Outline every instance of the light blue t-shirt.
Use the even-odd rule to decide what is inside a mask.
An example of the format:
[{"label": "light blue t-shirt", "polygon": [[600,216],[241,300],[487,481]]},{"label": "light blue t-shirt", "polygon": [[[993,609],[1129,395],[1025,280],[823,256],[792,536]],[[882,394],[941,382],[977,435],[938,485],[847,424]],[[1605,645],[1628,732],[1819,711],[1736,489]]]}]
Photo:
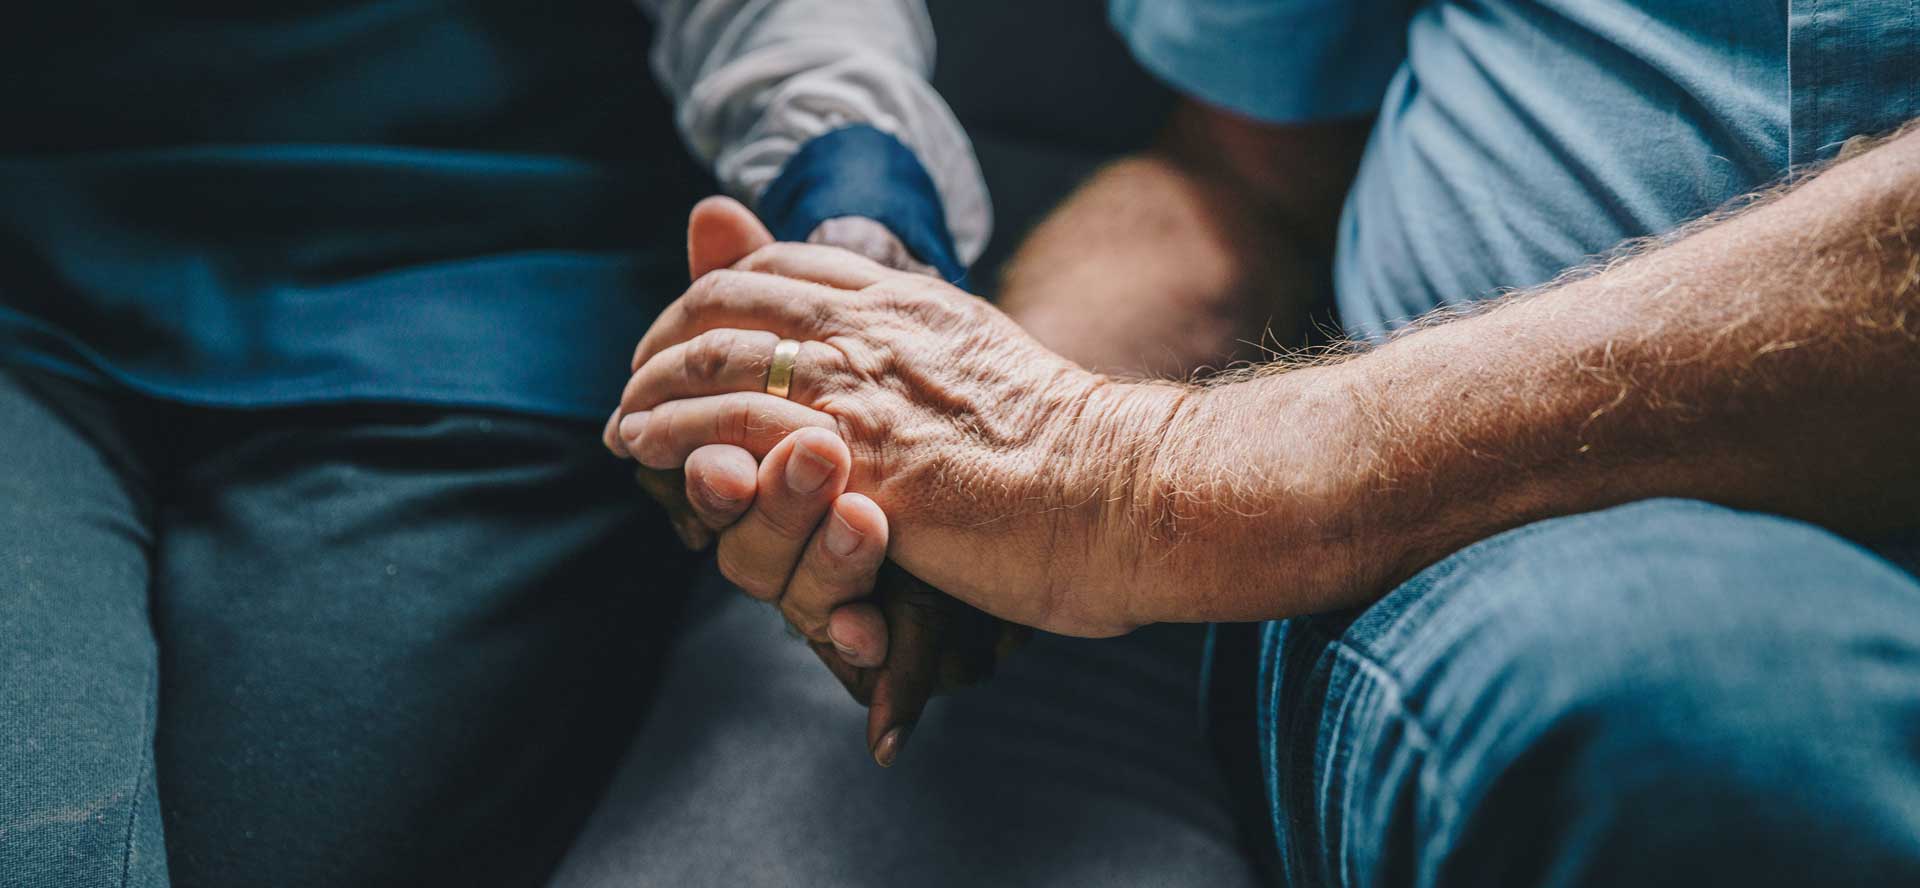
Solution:
[{"label": "light blue t-shirt", "polygon": [[1538,284],[1630,238],[1659,234],[1781,177],[1793,166],[1821,159],[1848,137],[1886,131],[1920,114],[1920,9],[1905,0],[1728,3],[1705,0],[1432,0],[1112,0],[1111,19],[1145,66],[1195,99],[1268,122],[1298,122],[1373,114],[1379,118],[1341,220],[1335,263],[1335,296],[1345,325],[1354,336],[1375,337],[1438,306]]},{"label": "light blue t-shirt", "polygon": [[[1377,122],[1342,215],[1335,257],[1335,299],[1349,333],[1373,339],[1436,307],[1535,285],[1630,238],[1659,234],[1830,154],[1849,137],[1887,131],[1920,114],[1920,5],[1906,0],[1731,2],[1640,0],[1113,0],[1111,18],[1146,67],[1197,99],[1262,121],[1297,122],[1377,114]],[[1254,704],[1268,809],[1277,845],[1266,849],[1295,871],[1294,836],[1279,800],[1279,671],[1273,668],[1284,624],[1263,626]]]}]

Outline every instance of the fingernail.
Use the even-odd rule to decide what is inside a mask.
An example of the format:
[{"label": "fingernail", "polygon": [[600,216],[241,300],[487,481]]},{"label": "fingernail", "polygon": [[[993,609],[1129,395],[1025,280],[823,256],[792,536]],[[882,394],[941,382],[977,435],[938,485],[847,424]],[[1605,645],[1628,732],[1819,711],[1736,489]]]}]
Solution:
[{"label": "fingernail", "polygon": [[701,478],[700,485],[703,497],[706,501],[708,506],[717,511],[729,512],[738,504],[739,499],[720,493],[706,478]]},{"label": "fingernail", "polygon": [[603,441],[610,451],[617,456],[624,458],[628,456],[623,445],[618,436],[618,422],[620,418],[620,408],[615,408],[604,425],[603,436]]},{"label": "fingernail", "polygon": [[836,513],[832,515],[827,527],[824,542],[829,551],[840,558],[849,556],[861,546],[865,536],[855,529]]},{"label": "fingernail", "polygon": [[801,445],[794,448],[788,461],[786,472],[786,479],[790,489],[797,493],[811,493],[819,489],[833,472],[833,463],[826,458]]},{"label": "fingernail", "polygon": [[852,665],[859,665],[853,662],[857,656],[857,651],[837,634],[837,627],[830,622],[827,633],[832,644],[840,655]]},{"label": "fingernail", "polygon": [[630,445],[637,444],[645,430],[649,415],[647,410],[626,415],[620,422],[619,429],[621,437]]},{"label": "fingernail", "polygon": [[898,726],[888,731],[874,747],[872,751],[875,762],[882,767],[891,767],[905,747],[914,727],[911,723]]}]

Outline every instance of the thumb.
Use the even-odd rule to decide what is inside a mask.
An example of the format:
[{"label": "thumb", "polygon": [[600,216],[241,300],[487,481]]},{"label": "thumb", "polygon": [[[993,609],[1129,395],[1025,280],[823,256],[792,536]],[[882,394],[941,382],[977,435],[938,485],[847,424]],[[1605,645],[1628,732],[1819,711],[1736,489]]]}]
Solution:
[{"label": "thumb", "polygon": [[688,232],[688,252],[691,279],[697,279],[710,271],[731,266],[761,247],[773,242],[774,237],[749,209],[734,199],[722,196],[713,196],[702,200],[692,209]]}]

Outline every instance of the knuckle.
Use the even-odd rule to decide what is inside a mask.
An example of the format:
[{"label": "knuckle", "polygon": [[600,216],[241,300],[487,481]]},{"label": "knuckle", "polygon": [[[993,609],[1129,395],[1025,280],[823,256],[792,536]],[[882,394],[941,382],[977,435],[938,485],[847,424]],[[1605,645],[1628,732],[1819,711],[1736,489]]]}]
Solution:
[{"label": "knuckle", "polygon": [[811,641],[827,641],[829,637],[827,632],[828,619],[816,609],[796,600],[797,595],[788,595],[780,602],[780,609],[785,620],[796,631]]},{"label": "knuckle", "polygon": [[751,410],[741,406],[729,405],[714,412],[711,431],[714,441],[725,443],[740,444],[747,442],[755,423]]},{"label": "knuckle", "polygon": [[716,555],[716,563],[723,577],[750,597],[763,601],[772,601],[780,597],[780,587],[754,570],[743,558],[738,546],[730,544],[724,537]]},{"label": "knuckle", "polygon": [[711,312],[738,294],[744,272],[731,269],[718,269],[709,272],[696,281],[687,298],[687,308],[693,316],[698,317]]},{"label": "knuckle", "polygon": [[802,343],[800,356],[795,369],[795,379],[810,395],[826,395],[844,391],[851,386],[844,373],[848,363],[843,353],[833,346],[816,340],[810,340]]},{"label": "knuckle", "polygon": [[760,512],[761,523],[771,535],[786,541],[795,542],[805,540],[818,524],[818,516],[810,511],[800,507],[800,503],[793,503],[786,507],[775,507],[764,509]]},{"label": "knuckle", "polygon": [[809,302],[804,310],[803,321],[805,329],[821,331],[837,330],[845,307],[838,300],[814,299]]},{"label": "knuckle", "polygon": [[712,331],[694,339],[688,343],[685,353],[685,372],[689,382],[702,383],[715,381],[724,373],[733,349],[733,334],[722,331]]},{"label": "knuckle", "polygon": [[694,281],[682,297],[679,304],[682,311],[692,315],[709,303],[715,296],[715,289],[723,270],[710,271]]},{"label": "knuckle", "polygon": [[671,401],[656,406],[651,412],[633,448],[635,458],[652,467],[668,459],[672,452],[671,429],[680,411]]},{"label": "knuckle", "polygon": [[918,311],[921,300],[913,290],[896,287],[884,287],[871,294],[871,305],[889,315],[912,317]]}]

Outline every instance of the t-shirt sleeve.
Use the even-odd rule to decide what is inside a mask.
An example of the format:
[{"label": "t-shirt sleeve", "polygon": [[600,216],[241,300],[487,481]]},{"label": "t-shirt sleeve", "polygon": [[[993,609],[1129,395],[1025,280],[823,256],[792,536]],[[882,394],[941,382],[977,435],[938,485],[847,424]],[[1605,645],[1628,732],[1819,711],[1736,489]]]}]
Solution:
[{"label": "t-shirt sleeve", "polygon": [[1196,99],[1264,122],[1282,123],[1360,116],[1376,112],[1388,85],[1404,60],[1409,0],[1109,0],[1109,20],[1143,66],[1176,89]]}]

